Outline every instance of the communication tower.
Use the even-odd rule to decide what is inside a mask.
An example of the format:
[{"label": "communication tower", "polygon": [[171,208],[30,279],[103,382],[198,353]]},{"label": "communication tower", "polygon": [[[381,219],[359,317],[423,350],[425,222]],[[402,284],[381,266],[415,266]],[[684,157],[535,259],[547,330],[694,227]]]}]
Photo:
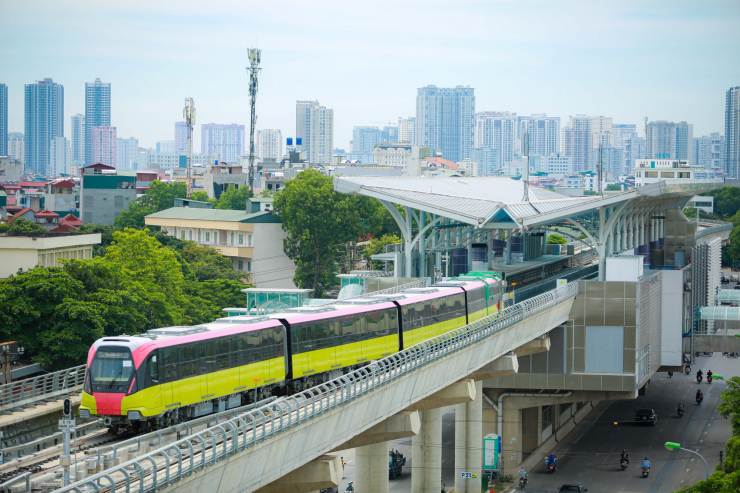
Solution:
[{"label": "communication tower", "polygon": [[194,106],[193,98],[186,98],[183,114],[187,127],[187,148],[186,173],[187,187],[186,198],[191,199],[192,190],[191,165],[192,157],[192,139],[193,127],[195,123],[196,114],[196,110]]},{"label": "communication tower", "polygon": [[251,113],[250,138],[249,167],[249,197],[253,197],[254,169],[254,136],[256,124],[256,109],[255,111],[256,96],[258,89],[258,76],[261,69],[259,66],[261,58],[261,50],[256,48],[249,48],[248,53],[250,63],[250,67],[246,67],[249,74],[249,89]]}]

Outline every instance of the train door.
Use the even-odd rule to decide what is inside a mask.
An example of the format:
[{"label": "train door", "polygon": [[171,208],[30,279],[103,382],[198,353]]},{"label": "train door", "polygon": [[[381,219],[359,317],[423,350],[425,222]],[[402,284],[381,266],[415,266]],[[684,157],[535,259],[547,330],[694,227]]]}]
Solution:
[{"label": "train door", "polygon": [[164,374],[162,387],[163,393],[162,402],[165,408],[175,407],[180,403],[178,382],[179,374],[177,348],[164,348],[159,351],[162,358],[161,365]]},{"label": "train door", "polygon": [[166,385],[170,388],[170,384],[162,384],[160,381],[158,355],[156,350],[148,357],[146,364],[146,370],[148,377],[147,389],[146,390],[148,396],[147,409],[154,409],[162,407],[166,404],[163,401],[163,386]]}]

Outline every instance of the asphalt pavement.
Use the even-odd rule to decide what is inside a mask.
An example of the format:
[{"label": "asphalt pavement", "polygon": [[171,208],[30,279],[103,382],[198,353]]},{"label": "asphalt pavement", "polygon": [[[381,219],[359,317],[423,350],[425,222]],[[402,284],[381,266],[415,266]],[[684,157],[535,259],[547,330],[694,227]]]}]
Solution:
[{"label": "asphalt pavement", "polygon": [[[590,493],[625,493],[629,492],[662,493],[673,492],[706,477],[702,460],[689,452],[665,450],[664,443],[668,441],[679,442],[684,447],[699,452],[708,461],[710,475],[719,461],[719,452],[731,434],[730,422],[717,415],[716,406],[726,383],[715,379],[712,384],[696,384],[695,373],[700,367],[705,373],[708,369],[727,378],[740,375],[740,359],[730,359],[716,352],[712,357],[698,357],[690,376],[675,373],[670,379],[665,372],[653,375],[648,393],[634,400],[603,402],[564,439],[553,449],[559,458],[558,471],[550,475],[543,464],[529,471],[530,481],[525,491],[534,493],[555,492],[561,484],[580,483],[587,487]],[[454,406],[443,410],[443,430],[442,473],[448,489],[454,487]],[[390,446],[407,456],[407,464],[400,478],[390,481],[389,491],[394,493],[409,492],[414,469],[410,438],[391,442]],[[349,481],[354,481],[355,472],[354,449],[341,452],[346,464],[344,475],[339,491],[343,493]],[[658,420],[655,426],[634,423],[634,412],[640,408],[652,408],[657,411]],[[623,472],[619,466],[619,456],[623,448],[630,454],[630,466]],[[646,455],[652,463],[651,472],[648,478],[642,478],[640,464]],[[696,388],[701,388],[705,396],[703,404],[697,405],[694,399]],[[680,419],[676,413],[677,403],[682,400],[685,405],[685,415]]]}]

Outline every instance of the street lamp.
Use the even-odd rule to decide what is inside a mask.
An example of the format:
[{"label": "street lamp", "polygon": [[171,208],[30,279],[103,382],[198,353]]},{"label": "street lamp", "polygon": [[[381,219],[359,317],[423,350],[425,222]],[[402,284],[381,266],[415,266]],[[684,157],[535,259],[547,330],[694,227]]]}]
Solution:
[{"label": "street lamp", "polygon": [[682,450],[696,455],[701,458],[705,465],[706,475],[706,479],[708,480],[709,475],[707,462],[700,454],[694,451],[687,449],[681,447],[679,443],[671,442],[665,442],[665,448],[671,451],[674,450]]}]

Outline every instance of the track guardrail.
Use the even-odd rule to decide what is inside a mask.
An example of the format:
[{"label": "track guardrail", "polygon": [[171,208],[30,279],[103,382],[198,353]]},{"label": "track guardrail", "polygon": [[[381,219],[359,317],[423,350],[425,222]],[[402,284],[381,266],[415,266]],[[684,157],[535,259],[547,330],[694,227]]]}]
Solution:
[{"label": "track guardrail", "polygon": [[725,223],[715,226],[714,226],[697,231],[696,236],[697,239],[713,234],[715,234],[723,231],[732,230],[734,224],[730,223]]},{"label": "track guardrail", "polygon": [[24,406],[30,405],[42,400],[56,398],[74,393],[81,389],[84,383],[87,364],[78,366],[23,380],[0,385],[0,411],[11,411],[18,410]]},{"label": "track guardrail", "polygon": [[543,312],[578,295],[578,282],[572,282],[565,286],[529,299],[473,323],[411,347],[335,379],[294,395],[288,396],[135,458],[56,491],[60,493],[71,492],[152,492],[177,482],[182,478],[215,464],[220,460],[278,436],[282,433],[326,413],[342,407],[353,401],[435,361],[470,347],[470,345],[492,336],[528,318]]}]

